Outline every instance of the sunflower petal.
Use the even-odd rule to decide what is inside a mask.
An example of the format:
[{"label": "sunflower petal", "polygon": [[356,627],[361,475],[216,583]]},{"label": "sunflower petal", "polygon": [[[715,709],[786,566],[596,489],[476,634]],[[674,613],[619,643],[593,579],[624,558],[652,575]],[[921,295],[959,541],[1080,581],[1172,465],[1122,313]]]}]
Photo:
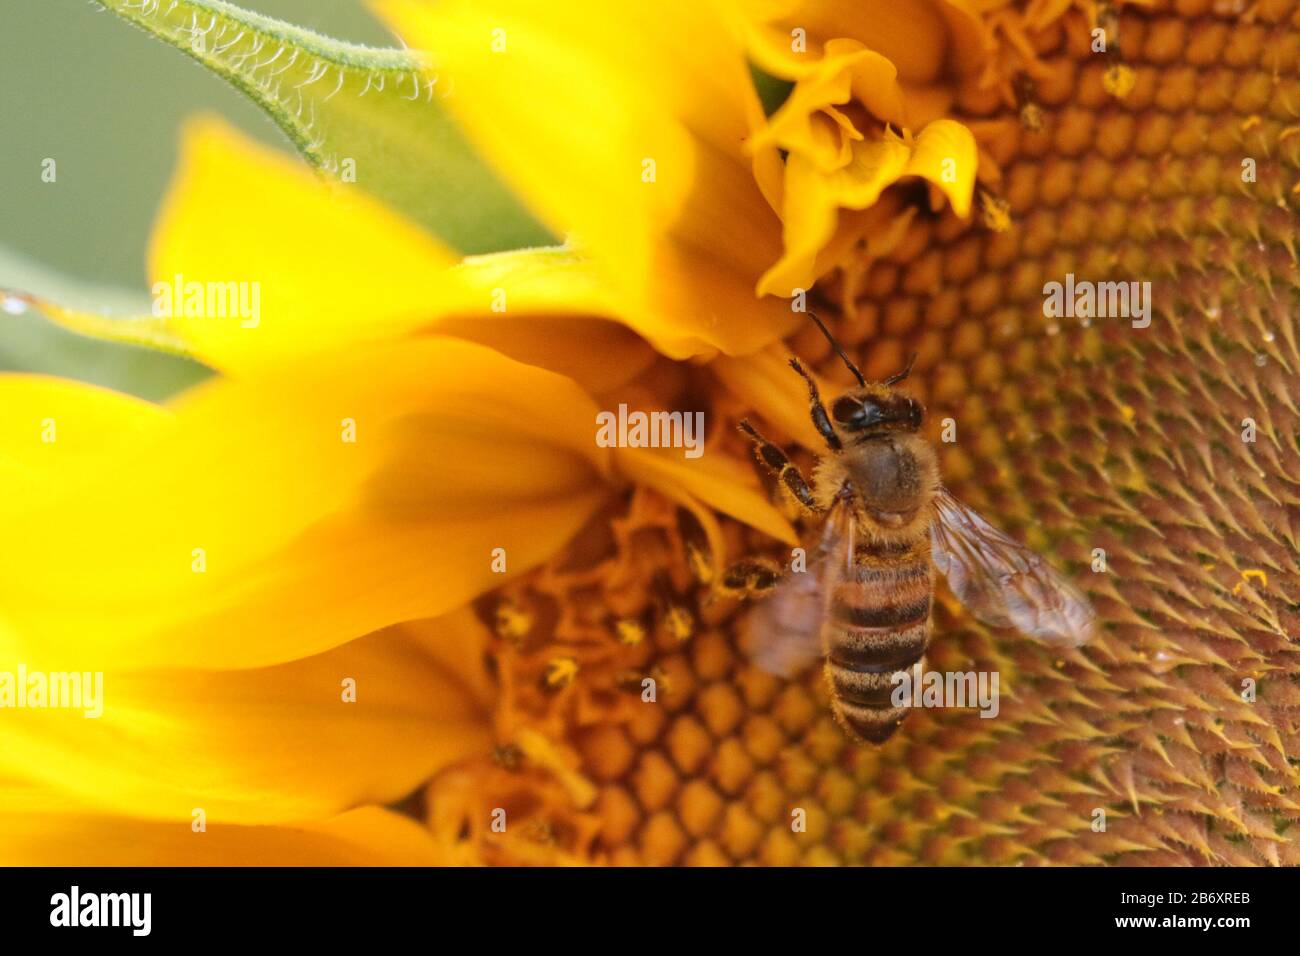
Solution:
[{"label": "sunflower petal", "polygon": [[951,203],[954,213],[964,218],[970,215],[979,160],[975,137],[965,125],[944,118],[928,124],[910,144],[888,132],[878,139],[852,142],[850,163],[827,174],[815,159],[794,152],[787,158],[784,199],[784,231],[786,248],[782,257],[765,273],[758,285],[759,294],[794,295],[799,289],[808,289],[818,276],[819,256],[836,235],[839,209],[864,210],[876,203],[885,189],[904,177],[915,176],[929,181]]},{"label": "sunflower petal", "polygon": [[[948,73],[966,76],[976,71],[987,58],[986,31],[970,0],[911,0],[905,3],[885,0],[741,0],[755,34],[762,34],[760,65],[778,75],[796,78],[830,41],[843,37],[862,42],[894,63],[905,86],[931,84]],[[800,54],[791,48],[791,31],[802,29],[807,51]]]},{"label": "sunflower petal", "polygon": [[[447,271],[456,258],[427,234],[376,201],[342,183],[328,183],[294,160],[249,140],[219,120],[194,120],[185,127],[178,170],[154,229],[149,258],[155,312],[167,315],[166,326],[190,346],[200,360],[225,371],[244,371],[342,344],[374,340],[406,332],[426,321],[450,283]],[[190,304],[196,292],[203,307]]]},{"label": "sunflower petal", "polygon": [[447,102],[487,157],[495,162],[557,234],[573,235],[620,295],[620,316],[669,357],[752,351],[788,332],[787,313],[778,302],[754,303],[752,282],[779,253],[777,219],[756,183],[742,141],[761,122],[762,113],[748,73],[739,30],[718,3],[677,0],[648,7],[632,4],[563,5],[511,0],[488,7],[466,0],[429,5],[406,0],[383,0],[378,9],[408,41],[432,49],[453,90]]},{"label": "sunflower petal", "polygon": [[26,651],[68,661],[71,668],[162,666],[250,667],[306,656],[394,622],[444,613],[503,580],[491,567],[498,547],[513,575],[548,558],[575,531],[606,494],[607,452],[594,444],[595,404],[572,381],[457,339],[426,337],[297,362],[291,371],[203,385],[172,406],[173,416],[142,445],[100,467],[52,477],[46,494],[0,502],[0,517],[11,540],[26,542],[0,556],[0,608]]},{"label": "sunflower petal", "polygon": [[970,214],[978,163],[978,150],[973,133],[964,125],[954,120],[942,119],[931,123],[922,130],[916,139],[913,150],[902,175],[914,175],[930,181],[947,197],[955,214],[963,218]]},{"label": "sunflower petal", "polygon": [[[823,151],[812,127],[813,118],[822,112],[854,100],[861,103],[876,119],[902,127],[906,122],[902,91],[897,81],[897,70],[888,59],[852,40],[839,39],[828,42],[824,57],[801,77],[788,98],[753,139],[753,148],[774,143],[792,152],[815,155]],[[862,138],[846,120],[851,139]],[[835,168],[823,163],[825,170]]]},{"label": "sunflower petal", "polygon": [[758,413],[764,420],[777,426],[785,437],[808,449],[822,448],[823,441],[814,428],[809,411],[807,386],[792,370],[789,363],[792,356],[786,346],[777,344],[753,356],[719,358],[710,364],[710,370],[729,391]]},{"label": "sunflower petal", "polygon": [[736,459],[721,455],[708,455],[692,460],[684,458],[678,449],[619,449],[616,459],[621,470],[635,481],[655,488],[675,500],[682,501],[684,495],[744,522],[778,540],[797,544],[798,537],[792,526],[761,490],[754,479],[752,470]]},{"label": "sunflower petal", "polygon": [[[595,395],[629,382],[646,369],[656,356],[652,348],[625,325],[617,322],[620,310],[599,277],[590,259],[565,248],[542,248],[466,258],[455,270],[455,281],[441,307],[444,314],[430,322],[427,330],[484,344],[512,358],[567,375]],[[591,355],[600,355],[600,362],[592,362]]]},{"label": "sunflower petal", "polygon": [[[29,706],[6,712],[6,747],[0,757],[0,776],[49,792],[48,804],[187,822],[199,808],[210,823],[261,823],[320,817],[361,803],[397,801],[446,764],[490,749],[492,690],[482,662],[487,632],[467,608],[436,620],[392,628],[311,657],[270,667],[233,671],[194,669],[108,671],[96,693],[82,697],[76,710]],[[16,664],[5,662],[5,672],[22,675]]]},{"label": "sunflower petal", "polygon": [[135,866],[448,866],[452,857],[425,828],[412,820],[379,807],[362,807],[320,822],[271,826],[237,825],[216,826],[205,832],[194,832],[188,824],[92,814],[0,813],[0,865],[86,867]]},{"label": "sunflower petal", "polygon": [[113,455],[121,453],[147,439],[154,429],[164,424],[169,417],[159,406],[105,389],[57,378],[22,374],[0,375],[0,455],[0,485],[6,497],[19,502],[46,491],[51,481],[78,474]]},{"label": "sunflower petal", "polygon": [[852,159],[844,168],[828,174],[822,171],[813,160],[792,153],[786,163],[784,232],[786,247],[784,254],[763,276],[758,285],[759,294],[793,295],[797,290],[810,288],[816,278],[815,267],[818,254],[834,236],[839,208],[865,209],[877,201],[883,191],[904,175],[910,156],[909,148],[891,134],[881,138],[852,143]]}]

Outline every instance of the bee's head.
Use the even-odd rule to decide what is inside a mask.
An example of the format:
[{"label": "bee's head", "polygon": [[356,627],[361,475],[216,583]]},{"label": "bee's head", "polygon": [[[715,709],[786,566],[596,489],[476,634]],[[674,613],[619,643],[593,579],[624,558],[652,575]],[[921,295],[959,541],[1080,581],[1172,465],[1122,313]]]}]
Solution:
[{"label": "bee's head", "polygon": [[835,400],[831,407],[831,416],[837,429],[855,437],[869,437],[892,431],[917,432],[923,423],[924,410],[919,402],[884,385],[869,384],[864,387],[847,392]]},{"label": "bee's head", "polygon": [[[860,387],[845,393],[835,400],[829,413],[834,427],[861,440],[877,436],[892,431],[914,433],[920,430],[925,412],[919,402],[894,390],[893,386],[907,378],[917,358],[913,353],[905,368],[879,383],[869,383],[825,325],[815,314],[809,313],[812,319],[858,382]],[[796,360],[793,367],[807,378],[813,390],[814,403],[818,402],[815,386]],[[839,450],[838,441],[831,441],[832,448]]]}]

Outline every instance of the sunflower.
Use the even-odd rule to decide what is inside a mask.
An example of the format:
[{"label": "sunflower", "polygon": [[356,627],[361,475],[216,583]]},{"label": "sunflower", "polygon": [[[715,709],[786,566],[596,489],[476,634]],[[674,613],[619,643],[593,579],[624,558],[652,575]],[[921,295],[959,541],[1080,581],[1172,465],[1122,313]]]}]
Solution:
[{"label": "sunflower", "polygon": [[[148,316],[117,321],[79,313],[25,293],[9,294],[10,307],[38,306],[69,327],[199,355],[223,374],[162,407],[76,382],[21,374],[3,377],[9,527],[33,543],[25,557],[11,554],[1,641],[8,671],[104,672],[106,703],[101,717],[36,708],[10,711],[3,771],[19,830],[48,834],[62,820],[73,832],[115,813],[132,823],[110,850],[133,862],[221,861],[223,849],[195,850],[188,837],[224,826],[246,828],[219,842],[236,862],[279,847],[305,861],[394,862],[404,858],[365,854],[365,834],[400,849],[403,822],[374,806],[359,816],[334,815],[403,797],[439,768],[492,748],[495,739],[483,660],[488,632],[464,606],[472,597],[550,556],[600,509],[634,470],[717,532],[712,508],[744,515],[775,535],[794,538],[789,525],[744,469],[705,459],[688,469],[664,449],[599,448],[593,441],[598,404],[577,381],[541,366],[565,367],[578,352],[564,340],[602,349],[607,366],[573,370],[589,389],[621,388],[653,355],[635,336],[603,320],[547,314],[556,281],[578,307],[583,280],[558,251],[547,274],[501,258],[462,263],[374,203],[354,203],[304,170],[208,121],[190,127],[177,182],[158,224],[151,271],[156,276],[262,275],[305,228],[339,256],[332,264],[307,255],[272,284],[257,327]],[[512,312],[496,321],[456,312],[504,275],[514,276]],[[415,282],[407,302],[394,285],[370,329],[344,323],[360,306],[357,288],[391,281]],[[280,236],[208,229],[214,219],[237,223],[254,209],[285,225]],[[68,860],[33,837],[9,843],[17,861]],[[213,190],[216,180],[259,184],[243,210]],[[50,573],[74,558],[97,571],[74,588]],[[414,862],[448,861],[453,850],[428,847]],[[472,340],[478,336],[530,360],[528,365]],[[249,349],[248,332],[265,332],[263,348]]]},{"label": "sunflower", "polygon": [[[60,382],[7,382],[29,420],[81,421],[55,462],[16,429],[7,510],[25,550],[4,566],[5,648],[39,662],[111,661],[128,701],[103,738],[26,714],[17,740],[58,759],[7,763],[6,829],[36,834],[18,845],[45,854],[112,814],[142,832],[211,804],[232,849],[328,846],[345,860],[399,845],[397,808],[423,821],[430,860],[499,863],[1296,863],[1297,775],[1296,406],[1287,387],[1295,369],[1300,11],[1294,2],[817,4],[667,3],[655,7],[383,3],[402,36],[433,51],[459,125],[563,245],[460,261],[371,201],[337,195],[203,126],[155,236],[155,275],[275,277],[264,332],[144,321],[114,326],[40,302],[54,318],[88,332],[161,339],[211,362],[224,376],[163,410]],[[918,355],[910,387],[926,402],[946,484],[1019,537],[1074,569],[1101,617],[1095,643],[1060,655],[978,625],[947,597],[937,604],[933,667],[999,671],[1005,690],[1000,719],[923,710],[881,748],[855,746],[835,726],[817,675],[783,682],[747,661],[736,635],[744,610],[714,590],[720,560],[793,543],[790,503],[758,494],[732,423],[748,416],[785,445],[815,448],[802,384],[784,365],[796,353],[831,391],[849,377],[799,310],[812,303],[872,379]],[[706,412],[708,466],[645,450],[593,448],[591,413],[618,404]],[[1046,285],[1070,276],[1151,282],[1151,322],[1047,315]],[[258,722],[230,725],[212,683],[264,703],[272,686],[312,696],[295,714],[304,732],[285,740],[286,715],[264,707],[266,750],[234,744],[259,736]],[[365,729],[338,705],[337,681],[371,652],[378,683],[393,712]],[[369,762],[342,782],[312,766],[352,747]],[[783,84],[784,99],[765,115],[747,62]],[[333,256],[293,260],[305,233]],[[487,554],[500,545],[512,580],[495,580]],[[50,577],[73,553],[93,575]],[[515,304],[499,321],[486,302],[499,289]],[[347,420],[374,441],[339,442]],[[181,760],[196,733],[211,749]],[[182,771],[161,789],[158,767]],[[196,546],[212,568],[194,575]]]}]

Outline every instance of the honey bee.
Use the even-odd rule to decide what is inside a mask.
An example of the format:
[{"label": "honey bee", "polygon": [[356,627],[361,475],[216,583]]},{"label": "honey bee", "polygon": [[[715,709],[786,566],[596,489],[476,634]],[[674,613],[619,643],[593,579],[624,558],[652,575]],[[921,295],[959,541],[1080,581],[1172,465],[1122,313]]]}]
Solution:
[{"label": "honey bee", "polygon": [[1008,537],[941,486],[934,449],[920,433],[925,413],[920,403],[893,388],[909,374],[912,365],[880,383],[868,383],[820,319],[811,316],[860,385],[835,399],[827,412],[813,378],[793,359],[790,365],[808,383],[812,419],[829,450],[818,462],[811,487],[781,449],[762,437],[747,420],[739,426],[753,440],[755,455],[807,510],[826,516],[817,543],[808,550],[806,571],[781,576],[762,562],[742,561],[726,571],[722,586],[747,593],[769,592],[741,625],[746,650],[762,669],[789,678],[821,657],[837,720],[857,739],[880,744],[894,733],[909,710],[890,701],[899,676],[923,661],[931,637],[931,616],[936,570],[944,575],[952,592],[977,618],[994,627],[1012,627],[1052,647],[1076,647],[1091,639],[1096,618],[1084,594],[1038,555]]}]

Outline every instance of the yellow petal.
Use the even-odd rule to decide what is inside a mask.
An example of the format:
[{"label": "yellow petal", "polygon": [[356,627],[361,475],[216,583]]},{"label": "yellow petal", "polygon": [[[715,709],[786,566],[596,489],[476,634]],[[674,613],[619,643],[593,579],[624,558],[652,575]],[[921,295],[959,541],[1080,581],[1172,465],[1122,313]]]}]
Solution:
[{"label": "yellow petal", "polygon": [[[747,11],[748,18],[745,23],[746,44],[750,56],[757,67],[767,74],[787,80],[797,80],[816,68],[820,51],[817,43],[799,43],[791,31],[804,28],[773,25],[773,21],[781,20],[785,10],[751,10]],[[742,6],[758,7],[762,4],[742,4]]]},{"label": "yellow petal", "polygon": [[970,77],[983,68],[993,53],[994,43],[991,35],[981,16],[982,0],[937,0],[938,9],[947,26],[948,32],[945,57],[946,70],[951,75],[958,77]]},{"label": "yellow petal", "polygon": [[439,319],[434,327],[438,333],[482,344],[518,361],[560,373],[572,379],[593,394],[608,392],[631,380],[646,370],[656,358],[656,354],[645,341],[626,327],[613,322],[581,316],[539,316],[512,314]]},{"label": "yellow petal", "polygon": [[790,366],[791,352],[783,345],[774,345],[760,353],[751,356],[719,358],[710,364],[710,369],[730,392],[741,399],[765,421],[777,426],[784,436],[769,435],[773,440],[789,439],[809,449],[819,449],[823,443],[812,424],[809,410],[807,386]]},{"label": "yellow petal", "polygon": [[767,0],[744,0],[750,21],[766,24],[766,37],[758,48],[760,65],[772,72],[795,79],[789,70],[800,70],[801,55],[790,50],[792,29],[803,29],[808,51],[801,59],[816,57],[825,43],[840,37],[859,41],[892,61],[905,85],[931,83],[948,74],[970,75],[984,63],[988,47],[986,32],[972,4],[964,0],[911,0],[901,3],[896,0],[796,0],[784,3],[772,3]]},{"label": "yellow petal", "polygon": [[[747,355],[789,335],[796,325],[785,299],[755,299],[755,287],[763,270],[746,268],[741,282],[735,269],[721,257],[726,248],[744,244],[747,231],[743,224],[737,224],[731,241],[714,249],[667,246],[657,261],[656,270],[663,278],[663,285],[654,290],[654,298],[634,327],[665,355],[672,359],[710,358],[718,354]],[[779,243],[755,242],[765,249],[764,267],[780,252]],[[756,230],[747,234],[760,239],[766,232]],[[770,230],[774,239],[779,235],[775,227]]]},{"label": "yellow petal", "polygon": [[954,101],[954,93],[951,85],[944,83],[938,83],[926,86],[912,85],[905,86],[905,97],[909,129],[920,129],[932,122],[948,114]]},{"label": "yellow petal", "polygon": [[[347,343],[370,341],[406,331],[433,315],[438,297],[449,286],[446,270],[456,259],[428,234],[362,192],[317,176],[301,163],[246,138],[217,119],[191,121],[184,130],[179,167],[153,231],[149,260],[155,314],[167,310],[170,325],[206,363],[223,370],[244,370]],[[195,316],[184,298],[197,291],[202,295],[203,309]]]},{"label": "yellow petal", "polygon": [[362,807],[323,821],[275,826],[220,825],[195,833],[188,823],[148,821],[122,816],[0,812],[0,865],[86,867],[133,866],[446,866],[453,861],[449,851],[438,844],[428,830],[413,820],[378,807]]},{"label": "yellow petal", "polygon": [[852,160],[845,168],[826,174],[815,162],[791,153],[786,164],[784,211],[785,254],[762,278],[757,289],[762,294],[791,295],[793,290],[810,288],[827,261],[818,257],[835,236],[839,209],[864,210],[876,203],[884,190],[902,178],[916,176],[927,180],[948,199],[957,216],[969,216],[979,162],[975,137],[963,124],[947,119],[931,122],[910,145],[888,133],[881,138],[852,143]]},{"label": "yellow petal", "polygon": [[[448,103],[490,158],[520,183],[522,191],[564,235],[575,231],[587,245],[607,253],[620,248],[628,261],[647,265],[652,236],[680,217],[695,185],[696,164],[729,160],[743,172],[739,143],[747,131],[744,98],[752,95],[740,45],[708,3],[667,2],[652,9],[623,4],[561,5],[509,0],[484,8],[481,4],[455,1],[430,5],[407,2],[380,3],[380,9],[409,42],[430,48],[453,85]],[[655,160],[655,182],[642,182],[643,160]],[[682,44],[683,31],[690,31],[695,43]],[[717,147],[720,156],[706,156],[705,146]]]},{"label": "yellow petal", "polygon": [[[106,672],[94,694],[81,697],[76,708],[26,706],[4,710],[6,745],[0,753],[0,776],[48,793],[44,808],[79,809],[177,821],[186,828],[199,809],[210,826],[317,818],[360,804],[395,802],[450,762],[490,750],[493,691],[483,664],[487,632],[466,608],[434,621],[396,627],[311,657],[271,667],[234,671],[187,669]],[[3,658],[0,671],[20,676],[19,662]],[[37,668],[26,668],[29,683]]]},{"label": "yellow petal", "polygon": [[[259,318],[178,315],[167,320],[167,330],[179,335],[199,359],[226,371],[246,371],[347,344],[434,331],[502,348],[506,355],[567,374],[582,373],[582,384],[598,389],[634,376],[650,360],[650,350],[631,336],[600,324],[570,321],[589,317],[621,319],[616,299],[604,288],[590,260],[565,249],[540,249],[474,257],[452,268],[454,257],[419,229],[348,185],[324,180],[299,163],[251,141],[216,120],[200,120],[187,126],[180,166],[154,235],[151,269],[161,301],[170,302],[192,282],[217,284],[202,289],[219,289],[231,281],[257,282]],[[138,336],[149,321],[111,323],[46,305],[46,314],[79,331],[101,335],[125,329]],[[592,339],[609,347],[598,370],[575,359]],[[530,317],[565,318],[564,322],[529,323]]]},{"label": "yellow petal", "polygon": [[492,570],[493,548],[505,548],[509,574],[517,574],[553,555],[606,494],[607,452],[594,446],[595,404],[572,381],[456,339],[425,337],[296,362],[289,370],[203,385],[174,404],[172,420],[152,430],[147,446],[76,475],[62,475],[39,500],[0,500],[0,518],[9,540],[25,542],[0,556],[0,611],[23,648],[80,669],[96,666],[257,666],[309,655],[395,622],[444,613],[503,580]]},{"label": "yellow petal", "polygon": [[452,88],[447,103],[485,156],[503,171],[543,220],[591,254],[619,295],[620,316],[670,358],[754,350],[788,332],[781,304],[753,302],[753,282],[779,251],[778,222],[755,181],[742,143],[761,118],[737,28],[714,1],[671,0],[648,7],[632,4],[565,5],[512,0],[487,6],[466,0],[427,5],[407,0],[385,0],[379,8],[409,43],[431,49]]},{"label": "yellow petal", "polygon": [[899,195],[887,192],[869,209],[841,211],[834,235],[818,254],[813,270],[815,275],[823,276],[833,268],[847,264],[856,257],[860,263],[887,255],[894,250],[905,236],[908,227],[918,210],[914,204],[904,202]]},{"label": "yellow petal", "polygon": [[78,474],[110,455],[124,453],[148,437],[152,429],[165,423],[168,415],[154,404],[104,389],[40,375],[8,374],[0,377],[0,480],[5,495],[15,501],[25,501],[48,490],[49,481]]},{"label": "yellow petal", "polygon": [[969,217],[979,162],[977,145],[974,136],[966,126],[954,120],[942,119],[930,123],[917,136],[914,147],[903,174],[919,176],[931,182],[946,196],[956,214],[962,218]]},{"label": "yellow petal", "polygon": [[[798,80],[789,97],[754,138],[755,146],[775,144],[787,150],[812,156],[825,151],[812,125],[813,118],[830,107],[857,101],[878,119],[901,127],[905,122],[902,94],[894,65],[886,58],[854,40],[836,39],[826,45],[824,56]],[[830,167],[824,162],[820,166],[829,171]],[[862,139],[860,134],[849,138]]]},{"label": "yellow petal", "polygon": [[881,193],[904,173],[910,154],[908,147],[892,135],[852,144],[852,160],[846,167],[829,174],[818,169],[814,163],[796,154],[791,154],[786,165],[784,212],[785,253],[761,279],[758,288],[760,294],[792,295],[794,290],[810,288],[817,277],[814,269],[818,254],[834,235],[839,207],[863,209],[875,203]]},{"label": "yellow petal", "polygon": [[[614,297],[600,281],[590,259],[565,248],[541,248],[467,258],[448,272],[425,311],[410,313],[409,320],[382,328],[361,322],[339,328],[328,344],[338,348],[340,337],[355,334],[357,343],[387,334],[398,337],[435,333],[449,335],[486,345],[510,357],[569,376],[592,392],[602,392],[637,377],[656,357],[650,345],[628,327],[638,323],[622,315]],[[181,353],[217,365],[211,346],[202,350],[179,334],[174,319],[149,316],[111,316],[78,310],[29,293],[10,290],[5,293],[69,330],[95,338]],[[226,372],[246,371],[322,352],[321,344],[309,333],[300,338],[275,341],[264,355],[256,347],[223,357]],[[231,323],[225,331],[236,337],[256,334]],[[215,341],[218,351],[229,343],[219,336]],[[591,352],[602,355],[601,363],[590,362]]]},{"label": "yellow petal", "polygon": [[[652,302],[637,303],[618,295],[611,284],[600,277],[591,258],[566,249],[523,250],[468,259],[457,269],[454,289],[442,303],[443,315],[430,320],[428,329],[491,345],[511,357],[567,374],[594,392],[604,392],[637,376],[653,357],[644,342],[671,358],[709,357],[719,350],[725,354],[747,354],[788,333],[793,325],[786,302],[756,300],[751,286],[738,284],[735,271],[717,257],[719,250],[690,249],[669,244],[660,249],[663,283],[654,290]],[[619,322],[636,333],[636,338],[616,333],[597,317]],[[506,302],[505,313],[491,310],[495,302]],[[766,165],[766,158],[755,157],[755,166]],[[600,363],[590,361],[593,353],[603,357]],[[689,272],[689,282],[678,281]]]},{"label": "yellow petal", "polygon": [[682,501],[685,495],[746,523],[772,537],[792,544],[798,541],[797,535],[787,519],[777,510],[758,485],[752,470],[745,463],[724,455],[707,453],[698,459],[686,459],[679,449],[640,448],[636,449],[619,449],[616,457],[620,470],[639,483],[653,487],[675,500]]},{"label": "yellow petal", "polygon": [[432,320],[426,330],[481,343],[521,362],[546,368],[574,379],[590,393],[597,394],[626,383],[644,371],[656,356],[645,340],[617,321],[621,316],[613,297],[598,277],[590,259],[567,249],[531,249],[467,258],[456,268],[452,294],[442,302],[443,316]]}]

